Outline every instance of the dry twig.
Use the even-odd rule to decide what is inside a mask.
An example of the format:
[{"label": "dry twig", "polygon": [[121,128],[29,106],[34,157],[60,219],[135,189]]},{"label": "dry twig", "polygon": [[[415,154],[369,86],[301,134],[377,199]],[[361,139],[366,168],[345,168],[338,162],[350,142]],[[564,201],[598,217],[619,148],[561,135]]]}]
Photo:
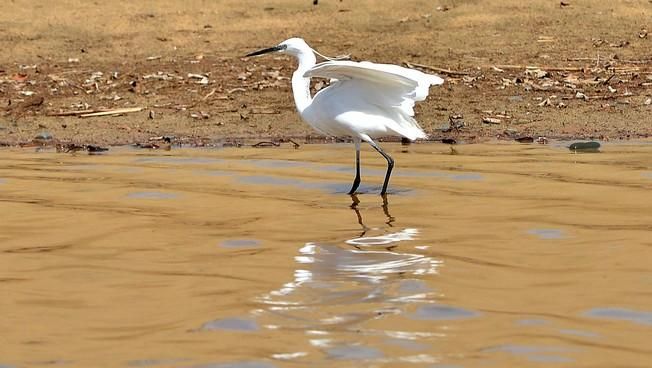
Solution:
[{"label": "dry twig", "polygon": [[141,107],[135,107],[131,108],[121,108],[108,110],[97,112],[83,114],[79,115],[82,118],[93,117],[113,115],[114,115],[137,112],[141,111],[145,108]]},{"label": "dry twig", "polygon": [[414,63],[412,62],[404,61],[404,64],[408,67],[414,69],[419,68],[426,69],[443,74],[450,75],[468,75],[471,73],[460,71],[456,71],[448,69],[431,66],[423,64]]}]

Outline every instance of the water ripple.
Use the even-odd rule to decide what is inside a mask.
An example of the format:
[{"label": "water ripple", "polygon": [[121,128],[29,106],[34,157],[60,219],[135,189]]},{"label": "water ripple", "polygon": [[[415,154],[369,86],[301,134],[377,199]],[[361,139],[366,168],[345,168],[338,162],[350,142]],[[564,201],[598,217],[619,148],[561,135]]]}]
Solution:
[{"label": "water ripple", "polygon": [[541,228],[532,229],[528,230],[528,234],[533,235],[545,240],[560,239],[565,238],[565,234],[563,230],[557,229]]},{"label": "water ripple", "polygon": [[255,239],[229,239],[222,241],[219,245],[224,248],[251,248],[260,246],[261,242]]},{"label": "water ripple", "polygon": [[[349,192],[351,188],[351,183],[315,182],[310,182],[295,178],[290,178],[267,175],[247,175],[236,178],[243,184],[267,185],[271,185],[289,187],[296,187],[300,189],[316,190],[320,190],[335,194],[344,194]],[[363,184],[357,190],[358,194],[379,193],[382,187]],[[390,194],[402,194],[411,193],[412,189],[402,188],[391,186],[386,193]]]},{"label": "water ripple", "polygon": [[141,163],[154,163],[177,164],[207,164],[220,163],[225,160],[220,159],[204,157],[188,157],[166,156],[159,156],[157,157],[140,157],[135,159],[134,162]]},{"label": "water ripple", "polygon": [[256,331],[259,329],[258,324],[254,320],[243,318],[227,318],[225,319],[216,320],[204,323],[200,328],[201,331],[228,330],[235,331],[243,331],[247,332]]},{"label": "water ripple", "polygon": [[178,197],[178,195],[174,193],[169,193],[154,191],[143,191],[141,192],[132,192],[127,194],[127,197],[133,199],[144,199],[157,200],[174,199]]},{"label": "water ripple", "polygon": [[211,363],[194,365],[189,368],[276,368],[276,366],[270,363],[265,362],[249,361],[244,361],[242,362],[218,363]]},{"label": "water ripple", "polygon": [[597,307],[599,308],[594,308],[584,313],[585,316],[596,318],[626,321],[642,325],[651,326],[652,324],[652,312],[646,311],[637,311],[625,308],[607,307]]},{"label": "water ripple", "polygon": [[451,320],[464,319],[477,317],[481,314],[477,312],[457,307],[442,305],[425,305],[419,307],[415,313],[411,315],[411,318],[422,320]]},{"label": "water ripple", "polygon": [[511,354],[517,356],[522,356],[530,361],[544,363],[569,363],[574,361],[574,360],[565,356],[558,355],[557,353],[574,351],[576,349],[571,349],[566,347],[550,346],[522,345],[512,344],[505,344],[489,348],[482,350],[485,352],[502,352]]},{"label": "water ripple", "polygon": [[326,351],[328,358],[338,360],[369,360],[381,358],[383,357],[383,353],[379,350],[375,348],[363,346],[349,345],[347,346],[339,346],[327,349]]}]

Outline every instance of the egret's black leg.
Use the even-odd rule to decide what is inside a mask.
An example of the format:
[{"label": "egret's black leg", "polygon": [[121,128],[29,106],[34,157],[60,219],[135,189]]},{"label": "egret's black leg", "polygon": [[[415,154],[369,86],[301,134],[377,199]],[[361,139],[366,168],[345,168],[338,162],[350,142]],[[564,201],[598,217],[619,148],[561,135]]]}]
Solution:
[{"label": "egret's black leg", "polygon": [[359,186],[360,182],[361,182],[360,173],[360,149],[361,143],[360,139],[354,139],[355,146],[356,152],[356,175],[351,189],[349,193],[347,194],[353,195]]},{"label": "egret's black leg", "polygon": [[388,165],[384,182],[382,189],[380,194],[384,196],[386,193],[388,185],[392,170],[394,166],[394,162],[393,158],[383,151],[374,141],[370,139],[370,140],[366,141],[387,160]]}]

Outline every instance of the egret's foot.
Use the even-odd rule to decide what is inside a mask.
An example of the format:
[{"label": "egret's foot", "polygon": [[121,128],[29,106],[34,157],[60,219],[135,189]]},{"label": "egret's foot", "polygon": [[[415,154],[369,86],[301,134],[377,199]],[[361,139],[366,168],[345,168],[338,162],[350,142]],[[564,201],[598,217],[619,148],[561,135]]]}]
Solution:
[{"label": "egret's foot", "polygon": [[380,194],[384,201],[386,201],[387,195],[388,183],[385,183],[382,188]]},{"label": "egret's foot", "polygon": [[356,177],[356,178],[353,183],[351,190],[347,193],[350,195],[354,195],[360,184],[360,178]]}]

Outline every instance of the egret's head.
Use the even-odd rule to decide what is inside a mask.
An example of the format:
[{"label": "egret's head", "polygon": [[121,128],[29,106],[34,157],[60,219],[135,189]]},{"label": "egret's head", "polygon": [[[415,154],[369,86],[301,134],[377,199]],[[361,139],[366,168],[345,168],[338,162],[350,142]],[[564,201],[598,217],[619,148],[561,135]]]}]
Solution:
[{"label": "egret's head", "polygon": [[246,57],[254,56],[274,52],[278,52],[291,55],[293,56],[297,56],[302,53],[308,52],[312,52],[312,50],[303,39],[299,38],[291,38],[282,42],[276,46],[252,52],[246,55]]},{"label": "egret's head", "polygon": [[297,56],[303,52],[307,52],[312,53],[312,49],[303,39],[299,38],[291,38],[286,40],[278,45],[284,48],[284,52],[290,55]]}]

